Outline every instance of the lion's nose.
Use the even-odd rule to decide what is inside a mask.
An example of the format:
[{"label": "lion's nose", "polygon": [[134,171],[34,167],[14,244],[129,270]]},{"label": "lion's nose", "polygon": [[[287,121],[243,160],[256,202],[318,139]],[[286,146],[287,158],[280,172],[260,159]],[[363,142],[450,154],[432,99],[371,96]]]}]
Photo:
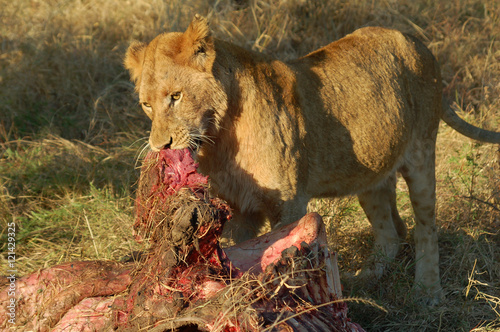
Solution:
[{"label": "lion's nose", "polygon": [[171,146],[173,142],[173,138],[171,136],[168,143],[163,145],[159,145],[153,144],[152,139],[151,141],[151,137],[149,141],[150,145],[150,146],[152,150],[157,152],[163,149],[169,149]]},{"label": "lion's nose", "polygon": [[170,143],[166,144],[161,148],[163,149],[169,149],[171,147],[172,143],[172,141],[170,141]]},{"label": "lion's nose", "polygon": [[171,136],[170,139],[168,143],[163,146],[163,149],[169,149],[171,147],[173,140],[173,139]]}]

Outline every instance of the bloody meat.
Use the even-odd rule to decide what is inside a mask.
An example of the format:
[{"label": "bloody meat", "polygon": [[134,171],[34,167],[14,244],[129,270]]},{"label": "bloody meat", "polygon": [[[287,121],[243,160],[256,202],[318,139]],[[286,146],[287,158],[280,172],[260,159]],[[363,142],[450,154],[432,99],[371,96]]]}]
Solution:
[{"label": "bloody meat", "polygon": [[[144,160],[137,193],[134,232],[136,239],[149,242],[149,248],[143,252],[138,260],[127,263],[103,261],[67,263],[39,271],[18,281],[18,318],[15,325],[40,331],[136,331],[143,328],[152,331],[260,331],[266,327],[271,331],[362,331],[361,327],[347,319],[347,304],[341,300],[341,290],[335,256],[328,252],[325,229],[320,216],[313,213],[292,224],[260,237],[230,248],[222,249],[219,242],[224,224],[232,219],[230,209],[225,202],[210,195],[208,178],[200,174],[189,150],[163,150],[158,153],[150,152]],[[9,299],[5,288],[0,294],[0,328],[9,328],[5,309]]]}]

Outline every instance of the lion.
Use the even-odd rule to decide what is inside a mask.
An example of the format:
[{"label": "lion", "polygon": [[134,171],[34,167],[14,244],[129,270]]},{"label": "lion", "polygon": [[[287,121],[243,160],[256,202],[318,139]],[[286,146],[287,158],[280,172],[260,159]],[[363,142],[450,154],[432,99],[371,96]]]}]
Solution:
[{"label": "lion", "polygon": [[[234,218],[227,233],[237,242],[256,236],[268,219],[273,228],[296,221],[306,213],[308,203],[311,198],[356,195],[374,230],[375,250],[391,260],[395,258],[401,241],[406,235],[406,225],[399,216],[396,205],[396,172],[400,173],[408,185],[416,222],[415,231],[416,263],[415,282],[423,286],[430,304],[435,303],[442,297],[440,279],[435,207],[435,146],[439,123],[441,119],[457,131],[473,139],[500,144],[500,134],[480,129],[469,124],[457,116],[451,108],[443,107],[440,68],[432,53],[416,38],[398,31],[379,27],[362,28],[347,36],[298,59],[283,62],[264,54],[253,52],[213,37],[206,19],[196,15],[185,32],[162,33],[149,43],[132,42],[123,61],[136,87],[142,108],[152,122],[149,143],[151,150],[191,148],[197,159],[200,171],[210,176],[214,192],[230,203],[234,210]],[[367,270],[369,275],[381,276],[384,269],[383,261],[375,259]]]}]

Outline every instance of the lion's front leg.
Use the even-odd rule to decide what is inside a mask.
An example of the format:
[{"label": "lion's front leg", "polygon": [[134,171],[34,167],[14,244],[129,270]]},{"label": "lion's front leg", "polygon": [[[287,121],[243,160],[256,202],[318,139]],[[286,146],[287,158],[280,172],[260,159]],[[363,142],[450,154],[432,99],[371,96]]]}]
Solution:
[{"label": "lion's front leg", "polygon": [[300,219],[307,214],[307,205],[310,198],[305,195],[296,195],[294,198],[286,201],[275,205],[279,208],[274,211],[274,215],[269,218],[270,219],[271,229],[276,229],[294,222]]},{"label": "lion's front leg", "polygon": [[221,245],[225,247],[237,244],[256,237],[265,232],[266,220],[262,212],[257,211],[243,212],[237,209],[233,209],[231,220],[225,224],[221,241]]}]

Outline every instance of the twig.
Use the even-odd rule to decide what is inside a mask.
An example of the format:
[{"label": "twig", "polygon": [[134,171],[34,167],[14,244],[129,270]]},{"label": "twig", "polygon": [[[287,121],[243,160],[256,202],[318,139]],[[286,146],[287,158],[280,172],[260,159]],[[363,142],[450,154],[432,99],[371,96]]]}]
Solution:
[{"label": "twig", "polygon": [[95,241],[91,227],[89,221],[85,212],[85,209],[84,211],[84,217],[86,221],[90,234],[92,240],[96,255],[97,259],[99,259],[99,256]]},{"label": "twig", "polygon": [[493,204],[486,201],[480,199],[474,196],[467,196],[463,195],[462,198],[471,199],[473,199],[479,202],[487,205],[494,209],[494,210],[499,211],[500,211],[500,208],[497,207]]}]

